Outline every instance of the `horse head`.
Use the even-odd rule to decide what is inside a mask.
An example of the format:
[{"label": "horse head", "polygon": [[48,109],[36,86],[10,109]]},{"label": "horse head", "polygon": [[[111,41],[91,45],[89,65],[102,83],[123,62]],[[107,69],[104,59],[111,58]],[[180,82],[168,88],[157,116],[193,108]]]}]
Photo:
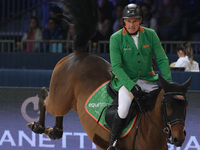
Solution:
[{"label": "horse head", "polygon": [[164,90],[164,94],[162,102],[161,109],[163,119],[165,126],[164,130],[163,131],[169,135],[169,138],[171,135],[171,141],[169,141],[170,143],[175,145],[176,146],[181,146],[183,143],[185,139],[186,134],[185,127],[185,122],[187,105],[188,103],[185,95],[190,85],[191,81],[192,78],[190,77],[185,83],[181,84],[176,83],[172,82],[170,83],[166,81],[163,77],[159,75],[159,79],[162,87]]}]

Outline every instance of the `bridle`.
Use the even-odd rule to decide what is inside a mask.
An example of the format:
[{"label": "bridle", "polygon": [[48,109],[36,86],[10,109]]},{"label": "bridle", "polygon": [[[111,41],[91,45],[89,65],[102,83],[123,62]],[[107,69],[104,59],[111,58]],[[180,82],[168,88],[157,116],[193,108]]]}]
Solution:
[{"label": "bridle", "polygon": [[[170,138],[172,134],[172,126],[176,125],[177,124],[185,124],[185,115],[184,115],[177,119],[176,117],[174,120],[174,115],[172,118],[171,116],[169,117],[167,116],[166,107],[166,99],[169,97],[179,100],[181,100],[185,102],[187,102],[185,97],[185,93],[181,92],[166,92],[168,93],[164,93],[161,105],[161,111],[164,122],[165,127],[162,129],[155,124],[149,116],[142,108],[139,102],[139,99],[137,98],[135,98],[137,105],[138,103],[139,108],[142,113],[142,115],[140,115],[138,123],[136,127],[136,131],[134,137],[132,150],[134,150],[135,141],[137,133],[142,116],[143,114],[145,118],[150,121],[153,125],[162,135],[168,143],[173,144],[175,143]],[[175,97],[178,96],[180,97]]]},{"label": "bridle", "polygon": [[[183,114],[178,116],[178,119],[177,116],[173,114],[169,116],[167,116],[166,108],[166,104],[167,98],[175,99],[176,100],[180,100],[184,102],[185,103],[187,103],[186,96],[185,98],[185,93],[179,92],[166,92],[168,93],[164,93],[162,102],[161,107],[161,111],[163,119],[165,126],[163,130],[163,132],[169,135],[169,139],[171,137],[172,131],[172,126],[176,125],[177,124],[181,124],[185,125],[185,115]],[[167,141],[172,144],[173,144],[173,141]]]}]

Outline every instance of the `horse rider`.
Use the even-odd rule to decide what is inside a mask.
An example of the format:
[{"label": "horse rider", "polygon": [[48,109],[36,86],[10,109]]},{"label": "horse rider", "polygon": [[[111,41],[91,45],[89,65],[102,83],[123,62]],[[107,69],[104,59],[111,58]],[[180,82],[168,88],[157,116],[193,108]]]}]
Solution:
[{"label": "horse rider", "polygon": [[111,84],[113,88],[118,92],[118,109],[113,120],[111,130],[110,141],[110,145],[107,150],[111,150],[115,149],[117,141],[118,135],[122,132],[124,122],[128,114],[131,103],[134,98],[140,98],[141,91],[149,92],[158,88],[156,82],[158,79],[158,74],[154,73],[152,65],[152,56],[155,56],[156,62],[158,67],[161,72],[164,79],[170,82],[172,81],[171,74],[168,57],[167,57],[159,39],[156,33],[153,29],[142,27],[140,25],[142,22],[142,18],[143,14],[141,8],[137,5],[132,3],[124,7],[123,14],[124,27],[118,31],[113,34],[110,38],[110,57],[112,69],[113,76],[111,80]]}]

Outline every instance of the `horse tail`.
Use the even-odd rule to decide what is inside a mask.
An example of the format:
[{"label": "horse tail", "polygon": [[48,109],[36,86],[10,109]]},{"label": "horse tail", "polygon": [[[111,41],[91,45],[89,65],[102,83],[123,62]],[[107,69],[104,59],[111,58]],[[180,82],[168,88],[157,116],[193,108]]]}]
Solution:
[{"label": "horse tail", "polygon": [[69,24],[73,25],[75,31],[75,35],[74,44],[75,51],[86,51],[87,46],[90,39],[91,38],[95,35],[97,22],[97,1],[95,0],[57,0],[53,2],[63,10],[62,15],[62,20],[66,21]]}]

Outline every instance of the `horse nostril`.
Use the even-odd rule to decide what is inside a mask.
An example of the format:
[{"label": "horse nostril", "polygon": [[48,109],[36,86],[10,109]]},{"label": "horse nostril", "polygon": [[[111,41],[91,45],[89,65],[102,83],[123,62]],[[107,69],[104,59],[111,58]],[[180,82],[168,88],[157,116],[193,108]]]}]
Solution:
[{"label": "horse nostril", "polygon": [[175,144],[178,148],[178,146],[182,146],[182,144],[184,141],[184,139],[173,138],[174,145]]},{"label": "horse nostril", "polygon": [[174,144],[177,146],[181,146],[181,144],[177,138],[174,139]]},{"label": "horse nostril", "polygon": [[179,141],[177,140],[179,139],[175,138],[173,139],[174,143],[177,143]]},{"label": "horse nostril", "polygon": [[184,129],[184,134],[186,137],[186,131]]}]

